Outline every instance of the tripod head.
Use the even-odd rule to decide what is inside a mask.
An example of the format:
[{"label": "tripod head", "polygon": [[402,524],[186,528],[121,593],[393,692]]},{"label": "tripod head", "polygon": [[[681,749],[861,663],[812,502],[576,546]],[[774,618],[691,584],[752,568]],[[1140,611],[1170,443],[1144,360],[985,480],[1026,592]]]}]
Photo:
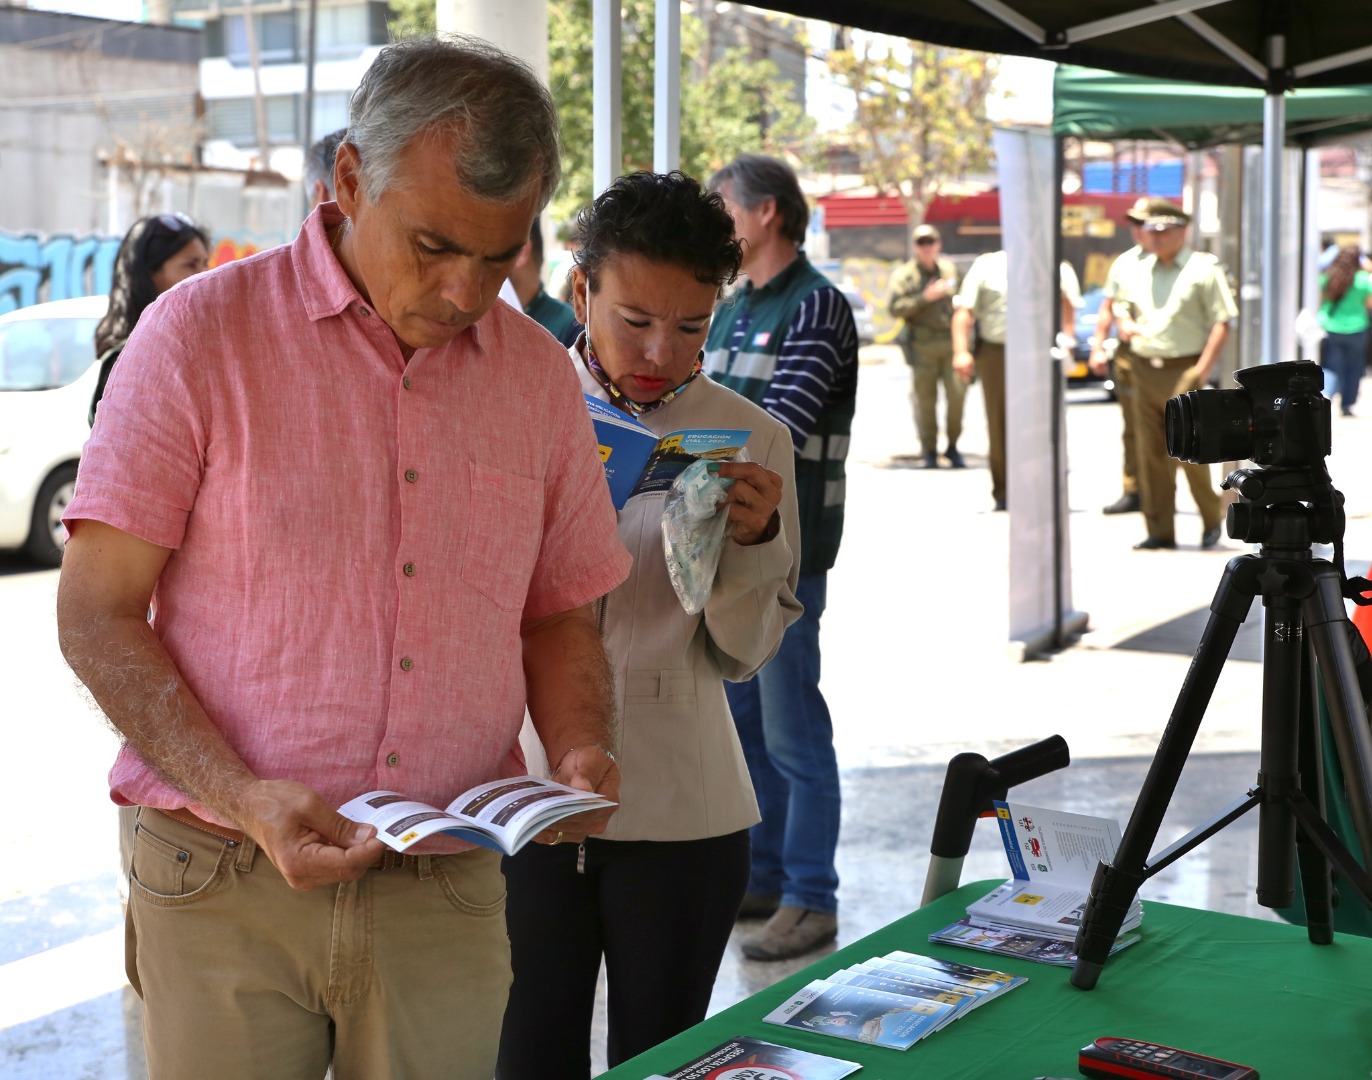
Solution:
[{"label": "tripod head", "polygon": [[1333,486],[1325,461],[1332,449],[1331,402],[1321,394],[1325,372],[1312,361],[1290,361],[1240,369],[1234,373],[1239,389],[1204,389],[1185,393],[1167,401],[1165,418],[1168,455],[1182,460],[1203,463],[1250,460],[1256,467],[1233,470],[1221,486],[1236,491],[1241,499],[1229,507],[1225,529],[1231,538],[1261,545],[1265,553],[1309,560],[1312,543],[1331,544],[1344,595],[1362,605],[1371,602],[1361,595],[1370,584],[1360,577],[1349,581],[1343,564],[1344,496]]}]

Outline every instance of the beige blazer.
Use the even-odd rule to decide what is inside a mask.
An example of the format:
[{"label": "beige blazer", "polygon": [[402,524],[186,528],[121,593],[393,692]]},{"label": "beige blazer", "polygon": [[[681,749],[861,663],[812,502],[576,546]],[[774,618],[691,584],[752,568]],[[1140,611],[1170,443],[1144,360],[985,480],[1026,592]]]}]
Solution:
[{"label": "beige blazer", "polygon": [[[780,533],[767,543],[744,547],[727,538],[711,596],[701,614],[686,615],[667,573],[660,528],[666,493],[640,495],[630,500],[618,514],[618,535],[635,559],[628,579],[604,599],[604,629],[607,653],[614,665],[619,716],[618,754],[622,776],[621,805],[603,836],[621,840],[688,840],[723,835],[757,824],[760,816],[723,687],[723,679],[746,681],[777,652],[785,629],[803,610],[794,595],[800,565],[799,528],[794,479],[794,458],[789,429],[761,408],[701,375],[668,404],[639,418],[656,434],[701,427],[750,429],[748,456],[783,478]],[[605,401],[607,395],[572,351],[584,391]]]}]

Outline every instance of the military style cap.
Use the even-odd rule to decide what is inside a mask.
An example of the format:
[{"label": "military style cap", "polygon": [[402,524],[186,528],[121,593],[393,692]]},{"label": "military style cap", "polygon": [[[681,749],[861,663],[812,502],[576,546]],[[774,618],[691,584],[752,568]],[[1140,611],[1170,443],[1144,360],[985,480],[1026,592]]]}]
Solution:
[{"label": "military style cap", "polygon": [[1125,211],[1124,217],[1135,224],[1142,225],[1147,219],[1149,206],[1154,200],[1148,197],[1140,197],[1129,210]]},{"label": "military style cap", "polygon": [[1190,215],[1176,204],[1164,199],[1150,199],[1146,217],[1143,223],[1146,229],[1156,231],[1187,225],[1190,221]]},{"label": "military style cap", "polygon": [[937,241],[942,240],[938,230],[935,226],[927,224],[922,224],[914,230],[913,239],[917,242],[922,239],[928,238]]}]

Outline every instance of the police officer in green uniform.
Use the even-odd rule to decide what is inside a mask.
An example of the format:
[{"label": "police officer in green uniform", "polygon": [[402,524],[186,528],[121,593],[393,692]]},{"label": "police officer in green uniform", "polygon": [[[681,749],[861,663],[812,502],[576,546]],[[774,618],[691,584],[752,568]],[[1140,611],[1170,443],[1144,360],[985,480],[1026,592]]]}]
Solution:
[{"label": "police officer in green uniform", "polygon": [[1113,304],[1121,341],[1127,343],[1134,357],[1138,465],[1147,536],[1134,547],[1139,551],[1176,548],[1174,523],[1176,472],[1179,463],[1202,516],[1201,548],[1211,548],[1220,542],[1223,502],[1212,485],[1209,464],[1178,462],[1166,454],[1165,405],[1170,398],[1206,385],[1228,333],[1229,322],[1239,314],[1222,268],[1215,256],[1192,250],[1187,243],[1188,214],[1179,206],[1164,200],[1154,200],[1144,224],[1144,246],[1149,253]]},{"label": "police officer in green uniform", "polygon": [[961,432],[966,383],[954,373],[951,324],[958,274],[953,262],[941,256],[941,237],[936,227],[923,223],[913,231],[915,257],[898,267],[892,274],[888,307],[890,314],[904,321],[900,339],[907,364],[912,368],[912,400],[915,422],[925,469],[938,467],[937,420],[938,388],[942,384],[946,402],[946,458],[952,468],[965,468],[965,463],[956,445]]},{"label": "police officer in green uniform", "polygon": [[1134,242],[1133,246],[1116,258],[1109,269],[1103,289],[1104,297],[1100,308],[1088,363],[1094,375],[1103,376],[1113,361],[1114,395],[1122,410],[1122,494],[1116,501],[1104,507],[1103,512],[1110,515],[1141,510],[1137,463],[1135,421],[1134,359],[1128,343],[1118,342],[1112,358],[1107,358],[1104,346],[1114,323],[1113,300],[1121,295],[1129,278],[1149,255],[1143,246],[1143,225],[1153,204],[1162,201],[1143,196],[1124,214]]}]

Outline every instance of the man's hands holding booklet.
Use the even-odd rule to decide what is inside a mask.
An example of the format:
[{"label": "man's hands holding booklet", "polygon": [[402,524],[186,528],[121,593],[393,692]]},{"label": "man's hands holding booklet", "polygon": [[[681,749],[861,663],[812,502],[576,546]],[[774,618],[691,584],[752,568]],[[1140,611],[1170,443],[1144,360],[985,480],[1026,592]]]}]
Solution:
[{"label": "man's hands holding booklet", "polygon": [[[567,748],[551,771],[551,779],[571,787],[596,793],[616,804],[619,800],[620,774],[616,760],[609,750],[597,743]],[[554,827],[541,831],[535,839],[538,843],[552,844],[560,842],[582,843],[588,836],[603,833],[615,809],[611,807],[582,813],[560,820]]]}]

